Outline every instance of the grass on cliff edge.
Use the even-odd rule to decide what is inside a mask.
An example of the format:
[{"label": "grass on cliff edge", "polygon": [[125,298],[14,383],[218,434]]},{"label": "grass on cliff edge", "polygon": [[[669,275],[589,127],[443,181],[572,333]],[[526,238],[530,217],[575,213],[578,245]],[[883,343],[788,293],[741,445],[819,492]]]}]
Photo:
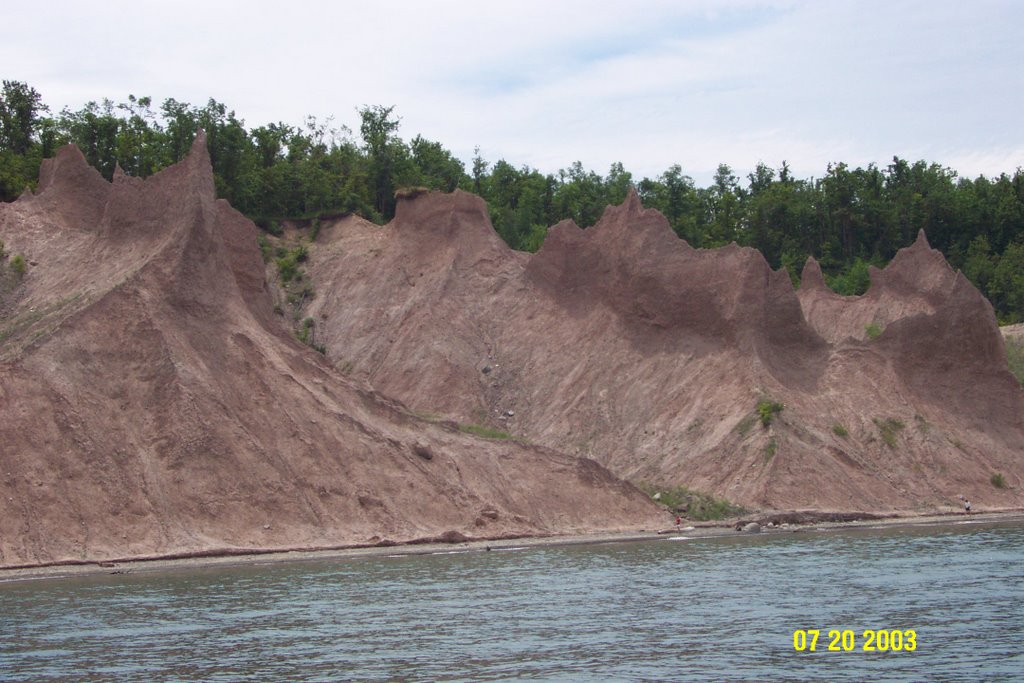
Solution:
[{"label": "grass on cliff edge", "polygon": [[682,486],[668,488],[654,485],[641,483],[638,487],[657,502],[665,505],[673,512],[681,515],[691,520],[700,521],[718,520],[743,515],[747,510],[726,500],[716,498],[710,495],[694,491]]},{"label": "grass on cliff edge", "polygon": [[507,439],[512,438],[510,434],[506,432],[481,425],[473,424],[459,424],[458,427],[460,431],[482,437],[492,439]]}]

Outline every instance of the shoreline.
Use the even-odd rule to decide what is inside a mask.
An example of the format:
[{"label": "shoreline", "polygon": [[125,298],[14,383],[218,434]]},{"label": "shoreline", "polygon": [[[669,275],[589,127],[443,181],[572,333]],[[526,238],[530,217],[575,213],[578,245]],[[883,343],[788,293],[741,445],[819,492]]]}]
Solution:
[{"label": "shoreline", "polygon": [[[863,518],[846,521],[816,521],[767,527],[758,520],[787,515],[827,516],[831,514],[810,511],[766,512],[746,517],[706,522],[685,522],[681,528],[671,527],[665,529],[480,539],[452,543],[413,541],[404,544],[285,550],[270,549],[214,550],[187,555],[115,560],[80,561],[23,567],[0,568],[0,585],[52,579],[56,580],[111,575],[134,575],[216,568],[226,568],[302,562],[478,552],[521,550],[535,548],[639,542],[683,538],[687,540],[721,538],[755,533],[766,536],[810,531],[827,532],[939,526],[950,524],[1024,523],[1024,508],[964,512],[899,513],[865,514]],[[758,532],[739,531],[737,525],[757,521],[762,526]]]}]

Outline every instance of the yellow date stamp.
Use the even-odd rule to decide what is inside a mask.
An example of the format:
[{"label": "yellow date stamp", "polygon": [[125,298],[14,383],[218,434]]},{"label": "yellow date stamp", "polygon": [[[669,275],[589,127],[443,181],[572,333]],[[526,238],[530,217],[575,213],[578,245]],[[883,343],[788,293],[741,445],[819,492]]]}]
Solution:
[{"label": "yellow date stamp", "polygon": [[862,631],[859,636],[855,631],[848,629],[828,629],[826,638],[819,640],[824,631],[820,629],[798,629],[793,631],[793,647],[796,652],[815,652],[819,650],[835,652],[850,652],[854,651],[873,652],[915,652],[918,644],[916,631],[912,629],[870,629]]}]

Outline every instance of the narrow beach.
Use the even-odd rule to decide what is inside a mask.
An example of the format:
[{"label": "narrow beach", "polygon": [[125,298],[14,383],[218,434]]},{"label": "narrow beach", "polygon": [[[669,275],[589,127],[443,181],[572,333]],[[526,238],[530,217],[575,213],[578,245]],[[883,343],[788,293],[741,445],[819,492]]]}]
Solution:
[{"label": "narrow beach", "polygon": [[[348,547],[313,549],[237,551],[228,548],[223,554],[195,557],[175,557],[57,564],[20,568],[0,568],[0,585],[18,582],[104,575],[135,575],[163,572],[173,572],[204,568],[230,567],[312,561],[325,561],[369,557],[391,557],[468,552],[504,551],[553,546],[635,542],[684,537],[688,539],[724,537],[751,533],[736,530],[737,522],[793,513],[765,512],[743,518],[705,522],[684,521],[680,528],[671,527],[658,530],[640,530],[608,533],[574,534],[474,540],[457,543],[410,543],[390,546]],[[1024,509],[983,510],[966,515],[961,512],[934,512],[925,514],[897,513],[878,518],[839,522],[822,521],[803,524],[785,524],[777,526],[761,526],[760,534],[767,535],[809,532],[838,532],[887,528],[996,523],[1024,524]]]}]

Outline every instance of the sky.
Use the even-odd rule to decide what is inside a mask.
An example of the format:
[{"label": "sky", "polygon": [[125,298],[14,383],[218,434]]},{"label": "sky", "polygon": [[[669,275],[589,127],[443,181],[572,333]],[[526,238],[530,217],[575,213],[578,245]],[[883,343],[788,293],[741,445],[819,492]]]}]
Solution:
[{"label": "sky", "polygon": [[482,157],[554,173],[578,160],[603,176],[617,160],[637,178],[655,177],[676,163],[700,185],[708,185],[719,163],[727,163],[742,178],[761,161],[777,169],[785,159],[796,177],[821,177],[830,163],[887,165],[895,157],[941,163],[968,177],[1012,172],[1024,162],[1024,2],[919,0],[849,1],[642,1],[631,3],[520,0],[515,3],[452,0],[369,2],[130,2],[10,3],[0,20],[0,78],[31,84],[54,111],[108,98],[120,103],[130,94],[202,104],[214,97],[252,127],[280,121],[299,126],[309,114],[358,131],[359,106],[394,105],[405,140],[418,134],[441,143],[469,165],[477,146]]}]

